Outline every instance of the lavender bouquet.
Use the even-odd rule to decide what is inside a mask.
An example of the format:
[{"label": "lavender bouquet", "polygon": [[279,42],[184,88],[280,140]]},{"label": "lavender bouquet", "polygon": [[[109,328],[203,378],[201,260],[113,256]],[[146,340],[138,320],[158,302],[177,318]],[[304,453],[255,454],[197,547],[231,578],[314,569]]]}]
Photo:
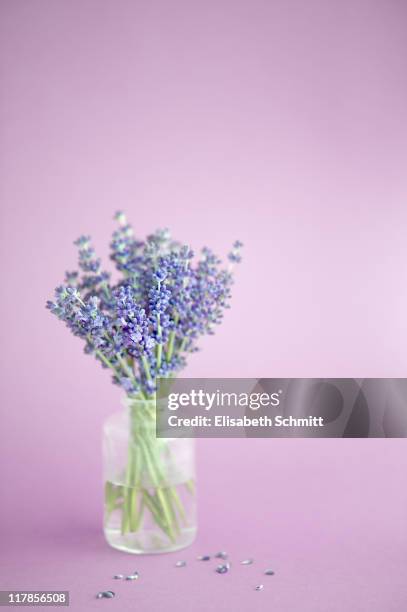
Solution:
[{"label": "lavender bouquet", "polygon": [[[190,248],[172,240],[168,230],[157,231],[143,241],[136,239],[123,213],[119,211],[115,217],[119,225],[111,241],[111,257],[122,276],[116,284],[112,284],[110,274],[103,270],[88,237],[83,236],[76,241],[79,251],[79,271],[66,273],[64,284],[56,288],[54,301],[47,302],[47,308],[67,325],[73,334],[80,337],[85,343],[85,353],[93,355],[112,376],[113,383],[123,388],[129,410],[126,425],[126,460],[120,460],[118,422],[110,423],[107,444],[115,466],[106,477],[105,492],[105,531],[112,546],[133,552],[175,549],[185,544],[181,537],[188,526],[188,502],[180,491],[179,478],[174,480],[174,463],[168,460],[171,450],[166,441],[155,438],[155,395],[157,378],[171,378],[185,366],[187,354],[197,350],[196,341],[202,334],[213,334],[214,327],[221,322],[224,309],[228,307],[231,290],[233,264],[241,261],[241,242],[235,242],[229,257],[229,269],[222,268],[220,260],[207,248],[202,249],[202,256],[196,261]],[[191,497],[194,493],[194,479],[185,477],[182,489]],[[144,535],[148,531],[148,545]]]}]

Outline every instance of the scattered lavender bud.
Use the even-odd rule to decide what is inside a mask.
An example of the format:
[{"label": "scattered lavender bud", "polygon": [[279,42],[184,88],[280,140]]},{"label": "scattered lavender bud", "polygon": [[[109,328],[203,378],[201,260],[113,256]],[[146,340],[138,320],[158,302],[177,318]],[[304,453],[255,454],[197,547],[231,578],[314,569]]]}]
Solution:
[{"label": "scattered lavender bud", "polygon": [[98,598],[111,598],[115,597],[115,593],[114,592],[109,590],[110,591],[106,591],[100,592],[95,596]]},{"label": "scattered lavender bud", "polygon": [[199,556],[198,555],[197,560],[204,561],[208,561],[210,560],[210,556],[206,555],[202,555],[204,556]]},{"label": "scattered lavender bud", "polygon": [[267,575],[271,576],[275,574],[275,572],[273,570],[269,569],[265,571],[264,574]]},{"label": "scattered lavender bud", "polygon": [[178,561],[175,563],[175,567],[185,567],[186,565],[186,561],[185,561],[181,560],[183,561]]},{"label": "scattered lavender bud", "polygon": [[228,572],[230,568],[230,564],[228,563],[224,564],[221,564],[217,566],[215,571],[220,574],[223,574]]},{"label": "scattered lavender bud", "polygon": [[112,577],[115,579],[123,579],[124,577],[124,575],[122,574],[117,574]]},{"label": "scattered lavender bud", "polygon": [[256,592],[257,591],[259,591],[263,589],[265,587],[263,586],[265,585],[261,584],[255,587]]},{"label": "scattered lavender bud", "polygon": [[250,558],[242,561],[241,560],[241,564],[244,565],[249,565],[253,564],[253,559]]},{"label": "scattered lavender bud", "polygon": [[137,580],[139,577],[138,573],[136,573],[126,576],[126,580],[130,581]]},{"label": "scattered lavender bud", "polygon": [[215,554],[215,558],[219,558],[225,560],[228,558],[228,554],[226,552],[222,551]]}]

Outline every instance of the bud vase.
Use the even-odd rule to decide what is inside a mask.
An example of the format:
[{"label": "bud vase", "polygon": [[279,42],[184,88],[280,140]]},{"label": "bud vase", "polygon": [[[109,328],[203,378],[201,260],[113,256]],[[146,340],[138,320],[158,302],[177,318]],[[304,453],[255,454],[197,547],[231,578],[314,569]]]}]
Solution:
[{"label": "bud vase", "polygon": [[104,425],[103,449],[104,455],[105,505],[104,531],[107,542],[114,548],[135,554],[168,552],[178,550],[192,543],[196,534],[195,459],[194,439],[185,438],[167,439],[156,437],[155,400],[137,400],[125,398],[126,411],[116,413],[107,419]]}]

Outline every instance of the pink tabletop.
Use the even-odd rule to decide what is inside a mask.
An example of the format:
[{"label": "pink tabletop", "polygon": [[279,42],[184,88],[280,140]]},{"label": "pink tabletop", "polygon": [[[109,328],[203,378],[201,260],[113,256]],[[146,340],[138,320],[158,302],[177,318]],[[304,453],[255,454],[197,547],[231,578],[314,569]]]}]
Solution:
[{"label": "pink tabletop", "polygon": [[[73,610],[103,609],[154,612],[158,610],[230,611],[270,610],[308,612],[356,610],[360,612],[401,612],[407,603],[407,589],[405,577],[407,537],[406,517],[407,495],[403,482],[407,467],[405,441],[368,440],[360,441],[344,440],[249,440],[243,450],[238,440],[201,441],[199,445],[200,532],[194,545],[182,551],[158,556],[134,556],[110,549],[101,535],[101,491],[89,479],[89,492],[81,483],[48,480],[26,494],[13,521],[13,529],[6,533],[6,544],[1,575],[2,589],[69,589]],[[215,553],[220,550],[228,551],[231,563],[230,573],[221,576],[215,572],[216,560],[198,561],[196,556]],[[113,580],[113,574],[129,574],[136,570],[141,574],[137,582]],[[101,590],[114,590],[115,600],[97,600],[94,595]],[[250,557],[254,559],[253,565],[245,566],[239,562]],[[187,566],[180,568],[174,567],[177,560],[186,560]],[[274,569],[275,576],[264,576],[265,569]],[[254,590],[260,583],[265,587],[259,592]]]}]

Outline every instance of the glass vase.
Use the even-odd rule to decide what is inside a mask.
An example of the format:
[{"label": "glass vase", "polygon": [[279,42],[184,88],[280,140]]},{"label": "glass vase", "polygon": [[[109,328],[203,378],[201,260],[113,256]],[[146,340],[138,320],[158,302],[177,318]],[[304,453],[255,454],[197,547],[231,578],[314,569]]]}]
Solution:
[{"label": "glass vase", "polygon": [[107,419],[104,425],[103,449],[104,453],[105,505],[104,531],[107,542],[114,548],[135,554],[168,552],[178,550],[192,543],[196,534],[195,457],[194,439],[185,438],[167,439],[156,437],[155,400],[136,400],[125,398],[126,410],[116,413]]}]

